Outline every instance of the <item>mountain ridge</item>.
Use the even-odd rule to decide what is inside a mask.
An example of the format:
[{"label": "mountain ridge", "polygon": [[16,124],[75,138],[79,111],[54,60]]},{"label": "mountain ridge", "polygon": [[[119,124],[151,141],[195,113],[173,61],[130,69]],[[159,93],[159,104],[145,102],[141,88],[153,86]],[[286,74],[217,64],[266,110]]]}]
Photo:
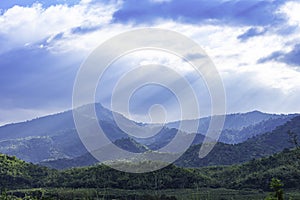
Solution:
[{"label": "mountain ridge", "polygon": [[[29,121],[15,124],[11,124],[0,127],[0,151],[9,155],[15,155],[29,162],[38,163],[49,160],[70,159],[76,158],[86,154],[88,151],[82,143],[76,130],[73,118],[72,110],[46,116]],[[220,139],[228,143],[239,142],[247,139],[255,134],[262,134],[262,132],[257,131],[256,127],[260,126],[260,130],[272,131],[277,125],[281,125],[295,115],[279,115],[267,114],[257,111],[247,113],[241,114],[228,114],[230,120],[225,123],[225,129],[221,135]],[[111,111],[105,108],[100,104],[91,104],[77,109],[85,109],[87,113],[92,109],[96,108],[96,113],[99,119],[99,123],[109,138],[113,142],[122,138],[131,138],[150,149],[156,150],[167,144],[172,140],[178,130],[169,126],[171,124],[167,124],[155,136],[145,139],[141,139],[130,136],[121,130],[113,119],[114,114],[122,118],[121,122],[129,131],[131,130],[130,123],[136,123],[126,118],[122,115]],[[233,122],[238,123],[240,119],[240,124],[251,124],[246,127],[250,130],[252,127],[252,131],[244,130],[235,131],[236,125],[232,128]],[[201,118],[200,129],[205,130],[209,123],[209,118]],[[198,144],[202,142],[204,137],[201,133],[197,133],[193,144]],[[143,128],[147,128],[151,129],[151,125],[143,124]],[[251,116],[252,121],[251,123],[247,120],[247,116]],[[243,132],[244,136],[240,138],[237,135]],[[252,124],[254,122],[260,121],[258,124]],[[254,119],[258,115],[260,119]],[[227,138],[234,138],[232,141]]]}]

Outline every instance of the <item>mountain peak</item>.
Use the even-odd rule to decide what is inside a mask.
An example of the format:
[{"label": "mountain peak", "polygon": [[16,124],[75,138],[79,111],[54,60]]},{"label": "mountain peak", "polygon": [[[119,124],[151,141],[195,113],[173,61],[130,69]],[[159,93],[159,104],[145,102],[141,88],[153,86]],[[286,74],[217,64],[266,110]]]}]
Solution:
[{"label": "mountain peak", "polygon": [[267,114],[265,113],[264,113],[258,110],[254,110],[247,113],[254,113],[263,114]]}]

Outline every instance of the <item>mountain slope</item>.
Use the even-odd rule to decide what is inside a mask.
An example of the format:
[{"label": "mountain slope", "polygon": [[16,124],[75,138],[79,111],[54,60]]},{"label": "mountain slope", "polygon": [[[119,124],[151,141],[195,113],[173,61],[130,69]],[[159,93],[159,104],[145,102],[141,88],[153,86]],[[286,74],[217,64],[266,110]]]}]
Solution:
[{"label": "mountain slope", "polygon": [[243,142],[252,137],[263,134],[267,132],[271,132],[279,126],[283,125],[284,124],[293,118],[298,115],[273,115],[271,118],[267,119],[255,124],[247,126],[241,129],[235,130],[237,129],[227,129],[223,130],[219,140],[221,142],[229,144],[235,144]]},{"label": "mountain slope", "polygon": [[[70,169],[61,171],[53,170],[35,165],[26,163],[16,158],[0,154],[0,187],[9,189],[22,188],[42,187],[77,188],[108,188],[131,189],[155,189],[198,188],[198,187],[229,188],[239,189],[244,188],[250,188],[268,190],[270,181],[273,176],[282,180],[285,188],[300,189],[300,149],[293,150],[286,150],[280,153],[264,158],[253,160],[239,165],[210,167],[191,169],[181,168],[174,165],[170,165],[155,172],[139,174],[121,172],[110,168],[104,165],[98,165],[87,167]],[[131,163],[125,162],[124,165],[140,165]],[[157,164],[148,162],[148,165]]]},{"label": "mountain slope", "polygon": [[[86,153],[80,156],[73,158],[69,158],[55,159],[41,162],[38,164],[48,167],[56,169],[65,169],[75,167],[80,167],[93,165],[99,162],[96,158],[95,158],[88,152],[86,152]],[[149,150],[147,147],[138,143],[133,139],[129,138],[123,138],[115,141],[114,144],[124,150],[136,153],[139,153],[144,152]]]},{"label": "mountain slope", "polygon": [[[15,139],[38,136],[54,136],[59,134],[64,131],[75,130],[75,125],[74,123],[72,110],[71,110],[56,114],[34,119],[30,121],[23,122],[10,124],[0,127],[0,140]],[[104,121],[107,123],[113,123],[113,116],[112,112],[98,104],[89,104],[91,105],[86,105],[76,109],[82,110],[86,110],[88,111],[95,107],[97,116],[100,121]]]},{"label": "mountain slope", "polygon": [[[175,163],[176,165],[184,167],[199,167],[217,165],[230,165],[245,162],[255,158],[260,158],[266,156],[268,156],[281,151],[286,148],[291,148],[293,145],[289,141],[289,137],[287,133],[290,130],[294,132],[298,135],[298,138],[300,138],[300,117],[296,117],[280,126],[271,132],[259,135],[247,140],[246,142],[240,143],[235,145],[231,144],[226,144],[218,142],[210,153],[204,158],[200,159],[198,156],[201,144],[194,145],[189,148]],[[91,165],[97,163],[97,160],[92,157],[89,153],[80,156],[72,159],[62,159],[46,162],[42,162],[43,165],[59,169],[66,168],[74,167]],[[197,133],[196,137],[199,141],[203,140],[203,136]],[[176,129],[170,129],[169,136],[173,134]],[[154,146],[155,143],[150,145],[152,145],[156,148],[158,146]],[[163,144],[161,142],[157,144]]]},{"label": "mountain slope", "polygon": [[[191,146],[175,163],[176,165],[184,167],[199,167],[217,165],[230,165],[245,162],[255,158],[260,158],[266,156],[268,156],[281,151],[285,148],[290,148],[293,146],[289,141],[289,137],[287,133],[290,130],[296,133],[300,139],[300,117],[296,117],[282,125],[277,127],[274,131],[259,135],[249,139],[245,142],[233,145],[234,144],[226,144],[218,142],[210,153],[204,158],[200,159],[198,156],[201,144],[195,143],[196,145]],[[71,159],[60,159],[47,162],[42,162],[41,164],[46,166],[60,169],[73,167],[93,165],[98,161],[88,153]],[[166,140],[158,140],[152,139],[147,146],[155,149],[161,147],[157,145],[165,145]],[[170,132],[164,132],[168,138],[176,134],[177,130],[175,129],[170,129]],[[199,142],[203,142],[203,135],[197,134],[195,139]],[[162,134],[159,138],[164,138]],[[282,120],[279,118],[275,120]],[[169,130],[168,128],[163,130]]]},{"label": "mountain slope", "polygon": [[[281,115],[264,113],[257,111],[245,113],[230,114],[225,116],[225,121],[223,129],[221,134],[219,138],[219,142],[230,144],[235,144],[243,142],[252,137],[256,135],[259,135],[269,131],[273,130],[278,126],[282,125],[294,117],[298,116],[298,114]],[[208,129],[210,121],[210,117],[203,118],[197,119],[199,124],[198,133],[205,135]],[[178,128],[180,123],[181,122],[173,122],[165,125],[170,128]],[[187,120],[187,122],[193,123],[194,120]]]},{"label": "mountain slope", "polygon": [[[37,163],[46,160],[69,158],[75,158],[88,152],[82,143],[75,128],[72,111],[67,111],[65,112],[39,118],[25,122],[7,125],[0,127],[0,152],[12,155],[16,155],[17,157],[29,162]],[[86,105],[77,109],[83,109],[88,111],[95,106],[100,125],[105,132],[105,133],[110,133],[106,136],[113,141],[129,136],[116,126],[116,124],[113,120],[113,116],[112,112],[106,109],[99,104]],[[124,118],[123,122],[127,124],[128,120]]]},{"label": "mountain slope", "polygon": [[213,150],[204,158],[200,159],[198,156],[199,150],[201,145],[195,145],[188,149],[175,163],[180,166],[191,167],[197,167],[213,165],[228,165],[245,162],[255,158],[259,158],[261,157],[268,156],[281,151],[286,148],[290,148],[294,146],[289,142],[288,131],[292,131],[297,134],[298,138],[300,138],[300,116],[294,118],[283,125],[279,126],[274,131],[259,135],[250,139],[245,142],[239,144],[233,145],[221,143],[217,143]]},{"label": "mountain slope", "polygon": [[268,190],[271,178],[274,177],[280,179],[284,184],[284,188],[300,188],[300,149],[292,149],[294,150],[285,149],[283,152],[277,153],[268,157],[258,159],[254,159],[241,165],[225,166],[213,167],[209,167],[198,169],[203,173],[209,176],[218,180],[220,185],[226,186],[229,188],[239,189],[244,188],[250,188]]},{"label": "mountain slope", "polygon": [[[0,127],[0,151],[9,155],[14,155],[26,161],[36,163],[52,160],[72,159],[80,157],[87,154],[87,150],[82,143],[76,131],[73,119],[72,111],[65,112],[36,119],[21,123],[7,125]],[[231,114],[226,117],[225,128],[219,140],[228,143],[238,143],[245,140],[250,137],[261,134],[265,131],[271,131],[277,126],[283,124],[295,115],[275,115],[267,114],[256,111],[243,114]],[[88,113],[95,107],[99,123],[109,139],[113,142],[122,138],[130,137],[120,129],[114,120],[113,115],[117,115],[121,123],[129,131],[133,128],[131,124],[137,124],[117,113],[112,112],[98,104],[92,104],[77,108]],[[174,128],[167,128],[173,126],[171,122],[157,134],[147,139],[133,138],[137,142],[153,150],[157,150],[164,146],[173,139],[178,130]],[[200,124],[199,131],[205,131],[209,123],[209,118],[199,119]],[[205,137],[200,132],[192,144],[198,144],[202,142]],[[152,125],[146,124],[139,124],[143,126],[145,131],[151,130]]]},{"label": "mountain slope", "polygon": [[11,189],[20,188],[27,188],[38,187],[43,184],[47,182],[46,179],[47,176],[51,177],[51,176],[55,174],[56,171],[43,167],[27,163],[12,156],[8,156],[6,155],[0,154],[0,188],[7,188]]}]

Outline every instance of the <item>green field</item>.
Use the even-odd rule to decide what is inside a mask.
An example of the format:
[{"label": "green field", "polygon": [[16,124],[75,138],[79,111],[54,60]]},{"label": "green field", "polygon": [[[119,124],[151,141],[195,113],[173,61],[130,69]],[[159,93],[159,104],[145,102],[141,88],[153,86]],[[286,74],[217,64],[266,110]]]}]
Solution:
[{"label": "green field", "polygon": [[[15,198],[30,199],[98,199],[121,199],[128,200],[143,199],[147,200],[156,199],[174,199],[183,200],[187,199],[198,200],[256,200],[266,199],[264,198],[269,194],[266,192],[254,190],[235,190],[219,188],[217,189],[209,188],[187,189],[179,189],[157,190],[132,190],[110,189],[81,189],[59,188],[38,188],[36,189],[31,189],[15,190],[7,191],[7,196],[14,196]],[[300,191],[289,191],[285,192],[285,199],[300,200]]]},{"label": "green field", "polygon": [[[283,191],[284,196],[284,200],[300,200],[300,167],[300,161],[299,157],[300,149],[295,149],[289,150],[287,149],[282,152],[268,157],[254,160],[239,165],[223,166],[214,166],[199,168],[184,168],[170,165],[158,171],[140,174],[136,174],[121,172],[110,168],[102,164],[86,167],[63,170],[56,170],[31,164],[20,160],[15,157],[4,155],[0,155],[0,187],[1,193],[0,200],[19,199],[122,199],[127,200],[143,199],[147,200],[156,199],[208,199],[215,200],[235,199],[248,200],[264,199],[272,192],[273,198],[275,191],[279,192]],[[131,166],[135,163],[123,163],[127,165]],[[276,187],[272,187],[272,183],[278,183]],[[154,162],[147,164],[157,164]]]}]

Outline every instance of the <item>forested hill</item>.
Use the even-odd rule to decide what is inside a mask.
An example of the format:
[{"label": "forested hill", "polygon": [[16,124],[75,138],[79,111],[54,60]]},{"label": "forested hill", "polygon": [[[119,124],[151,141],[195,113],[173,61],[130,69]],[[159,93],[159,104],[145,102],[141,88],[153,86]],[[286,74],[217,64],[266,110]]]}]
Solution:
[{"label": "forested hill", "polygon": [[[63,167],[71,167],[84,166],[95,161],[89,158],[88,152],[82,143],[74,125],[72,110],[39,118],[29,121],[18,123],[5,125],[0,127],[0,152],[9,155],[14,155],[23,160],[34,163],[41,163],[48,166],[52,165],[54,167],[59,166],[61,162]],[[128,145],[128,141],[123,140],[124,144],[121,144],[123,138],[133,138],[133,146],[144,146],[148,149],[155,150],[159,149],[169,143],[177,133],[177,129],[180,122],[168,123],[162,128],[160,132],[153,136],[148,138],[136,138],[129,135],[122,131],[114,120],[113,116],[118,115],[122,121],[122,126],[126,128],[129,132],[135,128],[132,124],[136,124],[143,127],[145,132],[149,131],[153,128],[153,124],[143,124],[132,121],[124,117],[105,108],[100,104],[86,105],[79,108],[82,111],[89,113],[91,109],[95,108],[100,125],[111,141],[117,143],[123,147]],[[233,144],[241,143],[254,136],[263,134],[272,131],[277,127],[285,123],[298,114],[281,115],[269,114],[256,111],[246,113],[227,114],[225,122],[224,128],[220,136],[219,141],[224,143]],[[200,144],[203,140],[205,134],[210,123],[210,117],[194,119],[199,122],[199,129],[193,144]],[[135,150],[129,147],[133,152]]]},{"label": "forested hill", "polygon": [[[291,148],[295,146],[290,141],[289,131],[293,132],[300,140],[300,116],[291,119],[291,120],[269,132],[253,137],[242,143],[236,144],[217,143],[213,149],[205,158],[201,159],[198,156],[201,144],[191,146],[175,163],[175,165],[183,167],[200,167],[218,165],[230,165],[243,163],[252,159],[268,156],[281,151],[286,148]],[[92,165],[98,162],[93,156],[88,153],[72,159],[61,159],[43,162],[41,163],[42,165],[54,168],[59,169]],[[139,144],[132,139],[122,139],[118,141],[118,145],[124,149],[132,151],[137,149],[142,153],[146,148]],[[197,136],[201,136],[199,133]]]},{"label": "forested hill", "polygon": [[14,156],[8,156],[0,153],[0,188],[7,188],[11,189],[18,188],[29,188],[38,187],[42,185],[46,184],[49,179],[53,175],[57,174],[58,171],[32,164],[18,159]]},{"label": "forested hill", "polygon": [[300,141],[300,117],[296,117],[283,125],[279,126],[274,130],[258,136],[251,138],[244,142],[239,144],[233,145],[221,143],[217,143],[213,150],[208,154],[205,158],[201,159],[198,157],[199,151],[201,145],[195,145],[189,148],[175,163],[180,166],[189,167],[200,167],[214,165],[229,165],[246,162],[252,159],[259,158],[271,155],[275,153],[283,151],[286,148],[291,148],[295,145],[291,143],[291,139],[287,132],[293,132]]},{"label": "forested hill", "polygon": [[239,189],[242,188],[268,189],[269,183],[272,177],[280,178],[283,182],[285,188],[289,188],[300,189],[300,149],[287,150],[266,158],[258,159],[240,165],[199,168],[182,168],[171,165],[159,171],[141,174],[134,174],[117,171],[106,166],[102,165],[97,165],[88,167],[76,168],[61,171],[53,170],[24,162],[14,157],[3,155],[0,156],[0,173],[1,181],[0,187],[9,189],[14,188],[55,187],[78,188],[108,188],[131,189],[157,189],[180,188],[209,187],[218,188],[218,187]]}]

